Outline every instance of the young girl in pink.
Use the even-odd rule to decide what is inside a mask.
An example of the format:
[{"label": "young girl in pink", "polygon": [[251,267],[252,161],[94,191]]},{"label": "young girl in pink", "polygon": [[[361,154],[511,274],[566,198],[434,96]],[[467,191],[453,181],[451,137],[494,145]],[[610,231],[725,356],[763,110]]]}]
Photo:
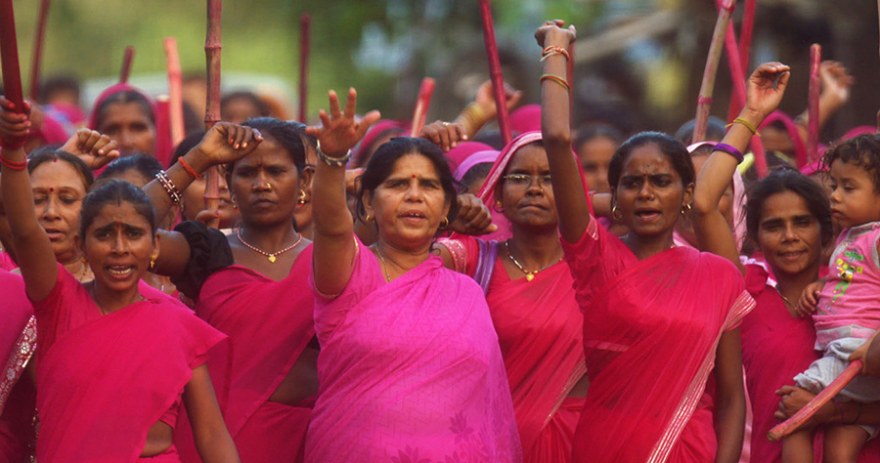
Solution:
[{"label": "young girl in pink", "polygon": [[[828,386],[846,367],[850,355],[880,328],[880,308],[877,303],[880,292],[880,198],[880,137],[873,135],[863,135],[837,145],[825,154],[824,163],[830,167],[832,217],[840,226],[842,230],[829,263],[831,270],[825,280],[814,283],[806,288],[801,300],[801,308],[815,307],[813,318],[816,331],[816,349],[824,352],[823,356],[794,378],[799,387],[815,393]],[[853,461],[867,440],[875,436],[878,428],[856,425],[857,417],[846,424],[825,428],[825,458],[843,461]],[[838,395],[837,401],[871,402],[880,400],[880,379],[859,377]],[[812,431],[806,430],[792,435],[785,440],[783,446],[783,460],[787,462],[812,461]]]}]

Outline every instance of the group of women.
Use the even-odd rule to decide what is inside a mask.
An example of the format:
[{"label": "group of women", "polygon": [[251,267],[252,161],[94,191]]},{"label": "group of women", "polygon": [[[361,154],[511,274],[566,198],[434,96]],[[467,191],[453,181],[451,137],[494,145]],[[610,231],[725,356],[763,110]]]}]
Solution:
[{"label": "group of women", "polygon": [[[456,123],[431,123],[420,138],[367,136],[379,113],[358,115],[354,88],[341,100],[333,91],[316,127],[265,117],[221,123],[180,145],[167,171],[135,157],[158,152],[150,98],[127,86],[112,87],[98,100],[88,129],[81,129],[63,146],[25,153],[30,109],[0,99],[4,267],[0,274],[3,305],[0,354],[11,352],[0,385],[0,456],[22,462],[32,453],[41,462],[197,461],[414,462],[669,462],[808,461],[822,440],[802,431],[783,444],[766,441],[769,428],[818,392],[791,380],[815,360],[816,331],[805,310],[833,235],[828,195],[820,184],[793,170],[779,170],[752,185],[745,208],[747,233],[762,262],[744,264],[732,212],[743,193],[735,172],[752,135],[783,99],[790,68],[780,63],[764,63],[749,77],[747,104],[720,141],[710,143],[699,176],[688,148],[667,134],[644,131],[619,144],[609,162],[589,153],[589,137],[572,137],[566,66],[575,28],[548,21],[535,32],[543,63],[538,130],[525,130],[499,152],[469,141],[481,124],[467,109]],[[827,405],[809,424],[826,430],[824,452],[828,461],[854,461],[880,418],[875,406],[859,399]],[[876,174],[870,135],[852,153],[831,149],[832,181],[858,190],[858,175]],[[880,211],[854,211],[835,185],[831,200],[847,228],[880,219]],[[204,177],[210,169],[219,169],[228,207],[203,210]],[[880,458],[870,443],[858,461]],[[360,170],[348,170],[354,148]],[[598,135],[612,142],[619,136],[606,130]]]}]

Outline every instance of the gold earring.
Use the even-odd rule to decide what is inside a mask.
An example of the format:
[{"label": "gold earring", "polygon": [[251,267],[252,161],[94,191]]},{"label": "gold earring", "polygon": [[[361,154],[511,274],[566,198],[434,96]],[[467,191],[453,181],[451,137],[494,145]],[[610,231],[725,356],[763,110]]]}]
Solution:
[{"label": "gold earring", "polygon": [[298,200],[298,204],[302,205],[306,204],[306,195],[305,191],[301,190],[300,191],[300,192]]},{"label": "gold earring", "polygon": [[616,203],[612,204],[611,214],[612,218],[619,221],[623,218],[622,214],[619,212],[618,207]]},{"label": "gold earring", "polygon": [[158,256],[158,254],[153,254],[152,256],[151,254],[148,270],[152,272],[155,271],[156,263]]},{"label": "gold earring", "polygon": [[494,204],[494,209],[496,212],[503,213],[504,211],[502,202],[500,200],[496,200]]},{"label": "gold earring", "polygon": [[367,213],[364,219],[365,224],[366,223],[368,223],[372,222],[373,218],[372,214],[368,213]]},{"label": "gold earring", "polygon": [[682,216],[686,216],[692,209],[692,204],[688,203],[687,203],[682,206],[681,213]]},{"label": "gold earring", "polygon": [[447,217],[443,217],[440,223],[440,229],[443,230],[447,229],[449,225],[449,220]]}]

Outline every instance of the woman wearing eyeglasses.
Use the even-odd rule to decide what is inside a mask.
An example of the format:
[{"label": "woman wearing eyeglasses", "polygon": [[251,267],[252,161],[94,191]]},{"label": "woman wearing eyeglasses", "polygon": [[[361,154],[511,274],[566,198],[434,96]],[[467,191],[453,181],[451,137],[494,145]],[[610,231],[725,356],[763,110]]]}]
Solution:
[{"label": "woman wearing eyeglasses", "polygon": [[527,132],[514,140],[504,149],[489,174],[483,196],[487,205],[504,214],[512,225],[512,238],[502,242],[463,237],[440,241],[441,253],[448,264],[476,279],[483,287],[498,336],[510,385],[525,462],[568,462],[571,458],[571,440],[582,409],[587,388],[582,340],[582,317],[574,296],[572,276],[565,261],[557,229],[558,222],[547,156],[540,132]]}]

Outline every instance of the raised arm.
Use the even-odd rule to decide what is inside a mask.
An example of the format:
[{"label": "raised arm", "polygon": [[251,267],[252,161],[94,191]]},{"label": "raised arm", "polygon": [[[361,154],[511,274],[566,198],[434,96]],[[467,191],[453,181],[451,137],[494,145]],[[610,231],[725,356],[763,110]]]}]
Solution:
[{"label": "raised arm", "polygon": [[339,294],[348,282],[352,273],[355,248],[353,220],[346,204],[345,181],[345,165],[350,155],[350,149],[363,137],[370,125],[379,119],[380,115],[377,111],[368,112],[359,122],[355,119],[357,96],[355,89],[350,88],[344,111],[340,108],[339,99],[334,91],[329,92],[329,114],[321,109],[319,115],[323,126],[309,128],[307,132],[319,139],[317,163],[312,183],[312,201],[314,225],[313,252],[313,266],[315,287],[321,293],[329,295]]},{"label": "raised arm", "polygon": [[742,152],[746,150],[753,134],[752,128],[758,127],[765,117],[778,107],[783,95],[789,79],[789,67],[780,62],[763,63],[749,76],[746,105],[700,171],[696,182],[694,203],[695,215],[695,230],[701,249],[725,257],[744,271],[739,259],[739,252],[733,232],[719,209],[719,202],[730,182],[737,166],[741,160]]},{"label": "raised arm", "polygon": [[24,280],[29,298],[38,301],[46,298],[56,283],[57,277],[57,263],[48,237],[37,221],[29,174],[27,168],[27,158],[23,147],[16,141],[27,135],[30,124],[28,113],[20,112],[23,108],[15,108],[14,104],[4,98],[0,98],[0,106],[3,110],[0,114],[0,137],[2,137],[2,190],[3,203],[9,223],[17,262]]},{"label": "raised arm", "polygon": [[535,33],[536,40],[543,50],[544,63],[541,81],[542,96],[541,101],[541,123],[544,146],[546,150],[553,182],[553,190],[559,217],[559,226],[562,237],[570,243],[577,242],[583,234],[591,219],[578,164],[572,153],[570,121],[570,84],[566,82],[568,54],[567,49],[576,36],[575,27],[562,28],[562,21],[547,21]]},{"label": "raised arm", "polygon": [[[240,159],[254,151],[263,139],[258,130],[226,122],[220,122],[207,131],[201,142],[174,164],[164,174],[167,181],[164,186],[158,177],[147,184],[144,188],[154,208],[157,217],[167,216],[170,209],[175,203],[173,195],[182,193],[196,178],[194,174],[202,175],[210,166],[228,163]],[[184,237],[177,232],[159,231],[159,256],[156,262],[156,272],[163,275],[176,276],[185,270],[190,257],[189,245]]]}]

